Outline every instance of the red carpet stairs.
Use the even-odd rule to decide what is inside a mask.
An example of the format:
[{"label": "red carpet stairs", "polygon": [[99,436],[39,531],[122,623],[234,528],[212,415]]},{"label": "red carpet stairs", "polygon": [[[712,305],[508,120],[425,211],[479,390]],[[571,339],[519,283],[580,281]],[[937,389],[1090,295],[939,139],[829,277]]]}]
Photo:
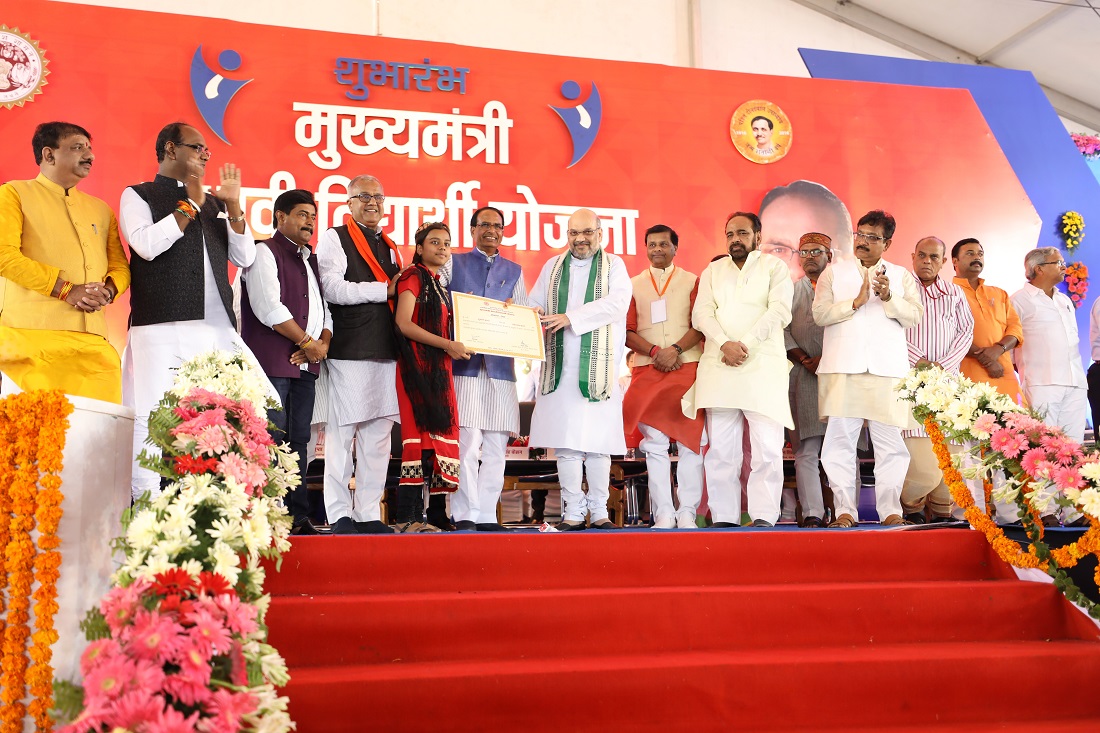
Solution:
[{"label": "red carpet stairs", "polygon": [[1100,731],[1100,645],[1098,629],[1048,585],[1018,581],[977,533],[966,531],[739,531],[619,532],[548,536],[535,533],[296,538],[280,573],[268,573],[270,638],[291,667],[290,711],[301,733],[348,731],[764,731],[777,730]]}]

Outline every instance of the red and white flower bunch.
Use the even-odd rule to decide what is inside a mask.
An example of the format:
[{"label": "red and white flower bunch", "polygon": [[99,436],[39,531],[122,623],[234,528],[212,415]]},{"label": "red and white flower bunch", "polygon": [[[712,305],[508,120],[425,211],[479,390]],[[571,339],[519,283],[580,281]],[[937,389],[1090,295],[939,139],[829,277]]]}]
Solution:
[{"label": "red and white flower bunch", "polygon": [[[185,363],[178,372],[175,386],[149,418],[149,442],[155,449],[142,452],[141,462],[170,480],[156,499],[142,498],[124,519],[125,533],[117,542],[126,555],[114,578],[116,585],[88,616],[83,627],[92,643],[82,657],[83,700],[68,711],[83,709],[63,733],[126,731],[133,733],[173,733],[177,731],[277,733],[295,727],[286,712],[287,700],[274,692],[290,680],[283,659],[267,642],[263,620],[271,598],[263,593],[262,557],[278,560],[289,547],[290,520],[280,498],[299,482],[296,459],[285,444],[275,445],[267,432],[265,376],[241,356],[214,352]],[[61,686],[57,706],[66,711]]]}]

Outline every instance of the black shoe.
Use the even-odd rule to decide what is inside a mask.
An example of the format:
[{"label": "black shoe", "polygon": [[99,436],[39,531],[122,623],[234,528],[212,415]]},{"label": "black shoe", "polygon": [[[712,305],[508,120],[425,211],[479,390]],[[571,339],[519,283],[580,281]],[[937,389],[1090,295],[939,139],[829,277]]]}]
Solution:
[{"label": "black shoe", "polygon": [[822,519],[814,516],[807,517],[804,517],[800,527],[807,528],[823,528],[825,525]]},{"label": "black shoe", "polygon": [[1066,523],[1065,523],[1064,527],[1086,527],[1091,524],[1086,516],[1082,516],[1074,520]]},{"label": "black shoe", "polygon": [[313,525],[308,518],[303,518],[300,520],[295,521],[290,532],[291,535],[299,536],[310,535],[319,535],[320,531],[315,527]]},{"label": "black shoe", "polygon": [[[947,516],[933,515],[928,523],[934,524],[939,523],[953,523],[957,521],[953,517],[949,515]],[[906,515],[906,519],[910,519],[909,515]]]},{"label": "black shoe", "polygon": [[724,529],[735,528],[741,526],[735,523],[727,522],[715,522],[711,524],[711,528]]},{"label": "black shoe", "polygon": [[541,524],[542,522],[537,520],[532,516],[524,515],[520,521],[520,524],[526,525]]},{"label": "black shoe", "polygon": [[564,520],[555,525],[555,528],[560,532],[579,531],[583,531],[587,529],[586,525],[582,520],[579,524],[574,524]]},{"label": "black shoe", "polygon": [[753,521],[751,526],[759,528],[771,528],[775,526],[766,520],[758,519]]},{"label": "black shoe", "polygon": [[470,520],[461,520],[455,523],[455,531],[475,531],[478,529],[478,525],[474,522]]},{"label": "black shoe", "polygon": [[597,530],[615,530],[619,529],[617,525],[605,518],[590,524],[590,529]]},{"label": "black shoe", "polygon": [[1061,527],[1061,523],[1056,515],[1043,515],[1041,518],[1041,523],[1043,526],[1048,528]]},{"label": "black shoe", "polygon": [[396,531],[387,525],[378,520],[371,520],[364,522],[354,522],[356,530],[361,534],[391,534]]},{"label": "black shoe", "polygon": [[[914,525],[922,525],[927,523],[927,520],[923,512],[913,512],[911,513],[905,513],[903,517],[904,519]],[[948,517],[948,521],[950,521]]]},{"label": "black shoe", "polygon": [[481,532],[502,532],[509,533],[513,531],[513,530],[497,523],[476,523],[476,531]]},{"label": "black shoe", "polygon": [[331,533],[335,535],[358,535],[359,531],[357,530],[356,525],[350,517],[342,517],[331,525]]}]

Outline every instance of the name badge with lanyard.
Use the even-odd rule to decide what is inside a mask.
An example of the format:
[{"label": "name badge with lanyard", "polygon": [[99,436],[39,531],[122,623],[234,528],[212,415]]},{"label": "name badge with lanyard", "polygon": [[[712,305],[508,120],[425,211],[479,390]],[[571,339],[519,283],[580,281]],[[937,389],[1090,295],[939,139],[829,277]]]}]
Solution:
[{"label": "name badge with lanyard", "polygon": [[651,323],[658,324],[665,322],[668,318],[667,311],[667,303],[663,296],[668,288],[675,271],[675,265],[673,265],[663,288],[658,288],[657,283],[650,268],[649,275],[655,291],[659,298],[651,303]]}]

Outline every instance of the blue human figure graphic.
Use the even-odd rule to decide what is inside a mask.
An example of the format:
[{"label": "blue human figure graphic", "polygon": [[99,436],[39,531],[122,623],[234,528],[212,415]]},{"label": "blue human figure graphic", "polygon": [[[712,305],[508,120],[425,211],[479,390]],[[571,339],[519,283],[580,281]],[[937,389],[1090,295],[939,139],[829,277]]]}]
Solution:
[{"label": "blue human figure graphic", "polygon": [[[241,88],[253,80],[240,80],[228,79],[211,69],[202,56],[202,48],[200,44],[193,57],[190,72],[190,81],[193,98],[203,119],[218,138],[230,145],[224,130],[224,118],[228,105]],[[224,71],[233,72],[241,66],[241,56],[236,50],[228,49],[219,54],[218,61]]]},{"label": "blue human figure graphic", "polygon": [[[578,105],[571,107],[550,107],[561,119],[566,126],[572,140],[573,152],[571,161],[567,168],[571,167],[581,160],[590,149],[598,134],[602,117],[602,104],[597,85],[593,82],[590,96]],[[566,99],[575,100],[581,95],[581,89],[578,83],[569,79],[561,85],[561,93]]]}]

